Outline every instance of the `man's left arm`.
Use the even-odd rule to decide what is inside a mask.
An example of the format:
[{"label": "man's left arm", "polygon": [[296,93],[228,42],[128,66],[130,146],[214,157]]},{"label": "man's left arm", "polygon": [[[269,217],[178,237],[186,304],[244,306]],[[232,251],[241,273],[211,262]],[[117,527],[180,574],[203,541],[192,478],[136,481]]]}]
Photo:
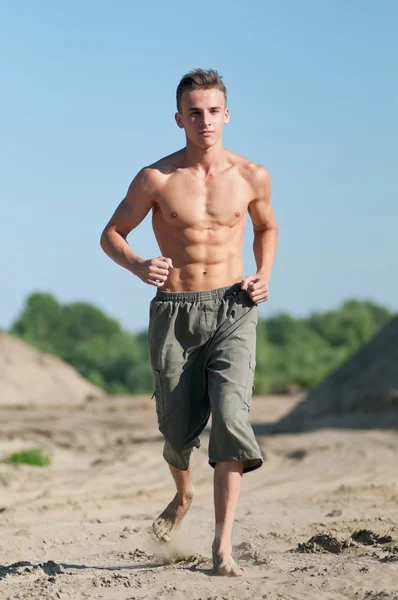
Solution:
[{"label": "man's left arm", "polygon": [[256,303],[265,302],[268,298],[268,289],[277,246],[278,227],[271,202],[271,194],[272,188],[270,175],[264,167],[258,166],[253,176],[253,185],[255,192],[255,197],[249,204],[248,209],[253,225],[254,237],[253,248],[257,269],[256,274],[245,277],[242,283],[242,289],[247,289],[252,300]]}]

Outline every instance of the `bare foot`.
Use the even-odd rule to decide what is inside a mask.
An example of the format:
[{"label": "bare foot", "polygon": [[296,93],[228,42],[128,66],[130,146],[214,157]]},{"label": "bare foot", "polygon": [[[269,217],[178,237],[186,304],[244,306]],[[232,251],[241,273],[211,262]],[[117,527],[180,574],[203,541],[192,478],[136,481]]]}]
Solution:
[{"label": "bare foot", "polygon": [[170,542],[177,533],[180,525],[191,505],[194,494],[192,490],[192,492],[184,494],[183,498],[179,499],[177,493],[174,498],[152,525],[152,528],[157,538],[162,542]]},{"label": "bare foot", "polygon": [[213,571],[215,575],[234,577],[238,577],[242,576],[244,572],[235,562],[232,557],[231,553],[219,553],[213,550]]}]

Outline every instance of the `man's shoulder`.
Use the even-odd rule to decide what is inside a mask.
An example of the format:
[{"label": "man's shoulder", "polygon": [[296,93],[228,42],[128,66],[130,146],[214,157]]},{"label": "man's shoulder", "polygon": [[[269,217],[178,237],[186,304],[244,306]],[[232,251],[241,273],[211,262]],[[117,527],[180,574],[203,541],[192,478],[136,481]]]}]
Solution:
[{"label": "man's shoulder", "polygon": [[148,177],[156,178],[157,177],[170,175],[182,166],[183,162],[183,150],[180,150],[161,158],[149,165],[143,169]]},{"label": "man's shoulder", "polygon": [[230,159],[238,169],[240,175],[249,183],[255,187],[270,184],[270,175],[265,166],[256,163],[240,155],[230,152]]},{"label": "man's shoulder", "polygon": [[168,177],[176,171],[181,165],[181,151],[177,151],[167,156],[161,158],[153,163],[143,167],[137,174],[135,178],[141,189],[149,193],[153,193],[159,190],[159,189]]}]

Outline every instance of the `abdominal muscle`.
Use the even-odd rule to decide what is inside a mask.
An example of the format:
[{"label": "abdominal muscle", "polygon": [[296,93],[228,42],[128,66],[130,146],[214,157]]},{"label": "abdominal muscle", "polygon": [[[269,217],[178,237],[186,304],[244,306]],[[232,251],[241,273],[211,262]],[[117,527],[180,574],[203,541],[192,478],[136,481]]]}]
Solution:
[{"label": "abdominal muscle", "polygon": [[214,289],[228,286],[241,281],[243,277],[243,266],[242,251],[244,223],[240,223],[233,227],[220,226],[187,228],[154,226],[154,232],[162,255],[171,259],[173,264],[168,277],[161,289],[165,291],[197,291]]}]

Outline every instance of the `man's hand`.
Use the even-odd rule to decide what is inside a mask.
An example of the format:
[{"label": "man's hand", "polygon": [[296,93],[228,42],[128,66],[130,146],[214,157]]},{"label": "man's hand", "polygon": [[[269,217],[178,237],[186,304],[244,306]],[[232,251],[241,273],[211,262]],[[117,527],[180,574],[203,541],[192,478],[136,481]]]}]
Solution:
[{"label": "man's hand", "polygon": [[256,274],[257,275],[250,275],[244,278],[241,285],[242,290],[247,290],[249,294],[252,301],[257,304],[268,300],[268,284],[266,279]]},{"label": "man's hand", "polygon": [[172,259],[161,256],[157,258],[147,260],[140,264],[134,271],[137,276],[145,283],[159,288],[163,286],[168,277],[170,269],[173,268]]}]

